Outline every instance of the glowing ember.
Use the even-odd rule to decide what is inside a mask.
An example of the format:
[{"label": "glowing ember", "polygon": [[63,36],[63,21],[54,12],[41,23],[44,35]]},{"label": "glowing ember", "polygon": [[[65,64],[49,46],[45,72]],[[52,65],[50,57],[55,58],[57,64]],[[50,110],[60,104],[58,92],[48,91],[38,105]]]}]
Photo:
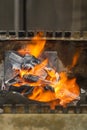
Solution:
[{"label": "glowing ember", "polygon": [[[60,105],[65,106],[69,103],[74,100],[77,100],[79,96],[80,92],[79,87],[76,82],[76,80],[75,78],[71,79],[68,79],[66,72],[57,73],[54,69],[49,67],[48,64],[48,60],[50,59],[46,59],[37,64],[34,64],[34,66],[30,68],[22,68],[19,70],[14,69],[19,73],[19,75],[18,77],[20,82],[14,83],[13,86],[17,87],[21,87],[23,85],[29,85],[32,89],[32,85],[34,88],[31,94],[29,94],[26,96],[30,99],[43,102],[48,102],[50,105],[52,109],[53,107],[54,109],[55,105]],[[37,35],[32,39],[31,44],[28,45],[24,48],[18,51],[21,55],[24,55],[29,54],[35,56],[37,59],[40,56],[44,48],[46,41],[42,39],[40,35]],[[77,53],[73,60],[72,66],[74,66],[75,65],[78,58],[78,53]],[[23,90],[22,95],[24,92]]]}]

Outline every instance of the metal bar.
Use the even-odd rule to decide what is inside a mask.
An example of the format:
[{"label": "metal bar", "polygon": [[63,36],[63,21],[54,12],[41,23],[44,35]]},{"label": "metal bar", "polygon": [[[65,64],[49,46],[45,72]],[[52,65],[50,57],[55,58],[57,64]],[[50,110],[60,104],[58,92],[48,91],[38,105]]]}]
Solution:
[{"label": "metal bar", "polygon": [[20,5],[19,0],[14,0],[15,11],[14,12],[14,26],[16,33],[16,35],[19,29],[19,3]]},{"label": "metal bar", "polygon": [[29,114],[34,113],[40,113],[44,114],[42,113],[46,114],[48,113],[51,114],[49,113],[62,114],[76,114],[74,113],[79,114],[84,114],[82,113],[87,114],[87,104],[85,104],[82,106],[76,107],[78,106],[69,106],[65,108],[64,108],[61,106],[56,106],[56,108],[54,109],[49,109],[51,108],[47,105],[39,106],[41,105],[37,104],[33,103],[35,104],[30,104],[26,106],[27,105],[21,104],[14,104],[16,105],[9,104],[5,104],[2,106],[0,106],[0,114],[5,113],[3,114],[8,113],[14,113],[12,114],[16,113],[14,114],[23,113],[31,113]]},{"label": "metal bar", "polygon": [[[38,31],[30,30],[29,31],[27,30],[28,31],[20,30],[22,31],[18,30],[14,31],[16,30],[12,31],[9,31],[7,36],[7,31],[0,31],[0,39],[6,39],[4,38],[8,39],[12,39],[11,38],[15,39],[16,37],[16,39],[21,38],[26,39],[27,38],[31,38],[38,34],[38,32],[42,32],[43,33],[43,37],[42,38],[44,37],[50,39],[55,39],[53,38],[57,39],[55,38],[62,39],[71,39],[69,40],[74,39],[87,39],[87,31],[55,31],[57,32],[50,31],[52,32],[48,31],[44,31],[38,30],[40,31],[36,30]],[[18,35],[16,35],[17,32]]]},{"label": "metal bar", "polygon": [[27,24],[26,20],[28,19],[26,19],[27,13],[26,9],[27,1],[28,0],[23,0],[23,30],[26,31],[27,27],[26,29],[27,25],[25,24]]},{"label": "metal bar", "polygon": [[73,8],[72,21],[72,31],[76,30],[80,31],[81,29],[81,0],[73,0]]},{"label": "metal bar", "polygon": [[[87,38],[85,39],[81,39],[77,38],[79,39],[72,38],[68,39],[69,38],[65,39],[67,38],[54,38],[56,37],[50,38],[46,38],[44,37],[40,40],[49,40],[62,41],[73,41],[80,42],[78,41],[85,42],[87,43]],[[33,39],[31,38],[9,38],[11,39],[7,38],[3,38],[5,39],[0,39],[0,42],[3,42],[4,45],[5,41],[29,41]]]},{"label": "metal bar", "polygon": [[[53,40],[68,41],[87,41],[87,31],[79,32],[81,31],[70,31],[72,32],[68,31],[63,32],[61,31],[52,32],[48,31],[47,31],[43,32],[43,34],[42,41],[44,39],[49,40]],[[9,31],[7,36],[7,34],[6,30],[4,33],[4,31],[0,31],[0,41],[12,41],[10,40],[15,41],[15,40],[18,41],[23,40],[24,41],[31,40],[33,36],[34,37],[38,32],[42,32],[40,31],[34,31],[36,32],[32,31],[27,31],[29,32],[23,31],[17,31],[18,27],[17,29],[17,26],[15,27],[16,31]]]}]

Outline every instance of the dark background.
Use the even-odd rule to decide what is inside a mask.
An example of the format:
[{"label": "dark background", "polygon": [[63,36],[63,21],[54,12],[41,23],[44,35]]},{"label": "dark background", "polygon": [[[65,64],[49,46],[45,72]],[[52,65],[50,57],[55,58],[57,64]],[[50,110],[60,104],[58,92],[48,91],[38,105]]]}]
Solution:
[{"label": "dark background", "polygon": [[0,30],[49,30],[53,31],[60,30],[65,31],[63,30],[76,31],[87,31],[87,0],[0,0]]}]

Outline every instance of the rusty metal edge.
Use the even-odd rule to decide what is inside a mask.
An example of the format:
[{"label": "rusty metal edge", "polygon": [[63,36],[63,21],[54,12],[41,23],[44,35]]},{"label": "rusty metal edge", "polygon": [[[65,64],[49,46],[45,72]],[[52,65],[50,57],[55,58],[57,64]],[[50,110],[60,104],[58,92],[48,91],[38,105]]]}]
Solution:
[{"label": "rusty metal edge", "polygon": [[16,41],[14,40],[20,41],[24,41],[31,40],[33,36],[34,36],[40,32],[44,33],[43,34],[42,40],[44,39],[49,40],[53,40],[68,41],[87,41],[87,31],[81,31],[83,32],[79,31],[73,31],[75,32],[71,31],[54,31],[56,32],[50,31],[41,31],[43,30],[34,31],[30,30],[26,32],[22,30],[17,32],[10,30],[12,31],[5,31],[1,30],[3,31],[0,30],[0,41]]}]

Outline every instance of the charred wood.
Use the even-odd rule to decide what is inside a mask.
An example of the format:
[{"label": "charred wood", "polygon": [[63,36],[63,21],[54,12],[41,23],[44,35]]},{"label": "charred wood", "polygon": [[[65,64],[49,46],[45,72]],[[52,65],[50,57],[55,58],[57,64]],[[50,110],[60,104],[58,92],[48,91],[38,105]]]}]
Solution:
[{"label": "charred wood", "polygon": [[9,91],[15,91],[21,93],[24,91],[25,95],[27,95],[27,92],[29,94],[33,91],[34,87],[32,86],[27,85],[23,85],[19,87],[14,86],[10,86],[9,89]]},{"label": "charred wood", "polygon": [[26,74],[22,77],[26,80],[24,81],[31,82],[37,82],[39,79],[39,77],[34,75],[29,74],[29,75]]},{"label": "charred wood", "polygon": [[19,56],[21,55],[15,52],[9,52],[9,59],[12,65],[12,68],[15,69],[19,69],[23,68],[28,69],[33,68],[35,65],[40,63],[40,60],[33,56],[29,54],[27,54],[24,56]]},{"label": "charred wood", "polygon": [[44,90],[48,91],[49,90],[53,92],[54,92],[54,88],[51,86],[46,86],[45,85]]}]

